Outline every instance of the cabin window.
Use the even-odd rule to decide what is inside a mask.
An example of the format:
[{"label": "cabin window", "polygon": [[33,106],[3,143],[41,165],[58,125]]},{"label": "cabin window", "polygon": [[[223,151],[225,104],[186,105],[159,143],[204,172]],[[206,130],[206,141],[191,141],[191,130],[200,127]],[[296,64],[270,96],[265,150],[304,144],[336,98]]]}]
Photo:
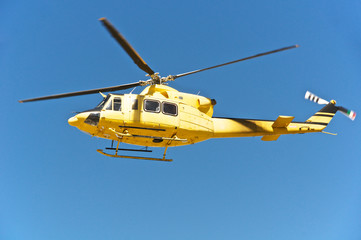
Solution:
[{"label": "cabin window", "polygon": [[132,106],[132,110],[138,110],[138,99],[133,99]]},{"label": "cabin window", "polygon": [[144,100],[144,109],[145,111],[154,112],[160,112],[160,103],[159,101],[149,100]]},{"label": "cabin window", "polygon": [[177,114],[177,105],[172,103],[163,102],[162,106],[163,112],[164,114],[176,116]]},{"label": "cabin window", "polygon": [[113,103],[113,110],[116,111],[121,111],[121,98],[114,98]]}]

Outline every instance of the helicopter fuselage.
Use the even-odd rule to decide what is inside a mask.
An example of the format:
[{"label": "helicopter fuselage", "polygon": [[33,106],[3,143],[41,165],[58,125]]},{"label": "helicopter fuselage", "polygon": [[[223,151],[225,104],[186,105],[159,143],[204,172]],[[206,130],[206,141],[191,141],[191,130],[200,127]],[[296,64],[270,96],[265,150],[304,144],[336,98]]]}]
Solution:
[{"label": "helicopter fuselage", "polygon": [[93,136],[114,140],[130,144],[153,147],[178,146],[197,143],[213,137],[213,124],[212,117],[215,101],[201,96],[180,92],[174,89],[164,85],[153,85],[148,87],[140,94],[126,94],[122,95],[110,94],[94,109],[80,113],[69,119],[68,123]]},{"label": "helicopter fuselage", "polygon": [[332,118],[335,112],[322,114],[315,119],[311,118],[305,122],[293,122],[294,117],[280,116],[275,120],[256,120],[250,119],[216,118],[212,117],[215,100],[197,95],[180,92],[170,87],[163,85],[151,85],[143,90],[142,94],[108,94],[96,108],[78,114],[68,120],[69,124],[93,136],[130,144],[151,147],[171,147],[192,144],[212,138],[244,137],[263,136],[262,141],[273,141],[283,134],[293,134],[311,132],[321,132]]}]

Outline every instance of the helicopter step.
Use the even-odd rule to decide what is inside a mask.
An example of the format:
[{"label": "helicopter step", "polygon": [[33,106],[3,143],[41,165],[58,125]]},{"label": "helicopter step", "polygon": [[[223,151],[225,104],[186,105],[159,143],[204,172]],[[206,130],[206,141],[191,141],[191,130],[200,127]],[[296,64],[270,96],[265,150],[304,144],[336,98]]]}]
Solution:
[{"label": "helicopter step", "polygon": [[119,151],[129,151],[144,152],[152,152],[152,150],[149,150],[148,147],[146,147],[142,149],[135,149],[123,148],[119,148],[120,141],[119,143],[118,141],[117,147],[114,147],[114,140],[111,141],[111,146],[109,147],[104,148],[107,150],[115,150],[116,152]]},{"label": "helicopter step", "polygon": [[109,154],[102,151],[104,150],[98,149],[97,148],[97,152],[98,152],[106,156],[111,157],[122,158],[133,159],[146,160],[163,161],[170,162],[174,160],[170,159],[165,159],[165,155],[163,158],[154,158],[146,157],[132,156],[118,155],[117,153],[112,155],[113,154]]},{"label": "helicopter step", "polygon": [[109,150],[114,150],[125,151],[129,151],[144,152],[152,152],[152,150],[144,149],[131,149],[119,148],[119,149],[112,147],[107,147],[104,149]]}]

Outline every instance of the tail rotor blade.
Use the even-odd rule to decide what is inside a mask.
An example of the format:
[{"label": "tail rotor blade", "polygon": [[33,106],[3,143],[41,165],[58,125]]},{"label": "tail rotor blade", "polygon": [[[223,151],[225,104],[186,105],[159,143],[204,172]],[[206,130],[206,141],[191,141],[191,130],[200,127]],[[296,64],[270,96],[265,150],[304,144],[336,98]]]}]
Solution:
[{"label": "tail rotor blade", "polygon": [[328,104],[329,102],[319,97],[308,91],[307,91],[305,95],[305,99],[307,99],[316,103],[321,104]]},{"label": "tail rotor blade", "polygon": [[338,109],[340,112],[349,118],[353,121],[355,120],[356,116],[356,112],[352,111],[354,110],[349,110],[341,106],[339,106]]}]

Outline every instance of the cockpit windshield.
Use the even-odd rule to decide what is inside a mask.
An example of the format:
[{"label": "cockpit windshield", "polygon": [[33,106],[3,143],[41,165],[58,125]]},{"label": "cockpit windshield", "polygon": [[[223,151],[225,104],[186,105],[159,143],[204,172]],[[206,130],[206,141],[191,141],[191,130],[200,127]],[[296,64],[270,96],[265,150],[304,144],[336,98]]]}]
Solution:
[{"label": "cockpit windshield", "polygon": [[105,106],[105,110],[108,110],[121,111],[121,97],[119,96],[112,98],[110,97],[113,95],[109,94],[94,108],[86,111],[82,111],[84,112],[88,112],[101,111]]},{"label": "cockpit windshield", "polygon": [[108,96],[106,98],[102,98],[104,99],[94,108],[97,110],[101,110],[104,106],[106,102],[107,102],[110,97],[110,95],[106,95]]}]

